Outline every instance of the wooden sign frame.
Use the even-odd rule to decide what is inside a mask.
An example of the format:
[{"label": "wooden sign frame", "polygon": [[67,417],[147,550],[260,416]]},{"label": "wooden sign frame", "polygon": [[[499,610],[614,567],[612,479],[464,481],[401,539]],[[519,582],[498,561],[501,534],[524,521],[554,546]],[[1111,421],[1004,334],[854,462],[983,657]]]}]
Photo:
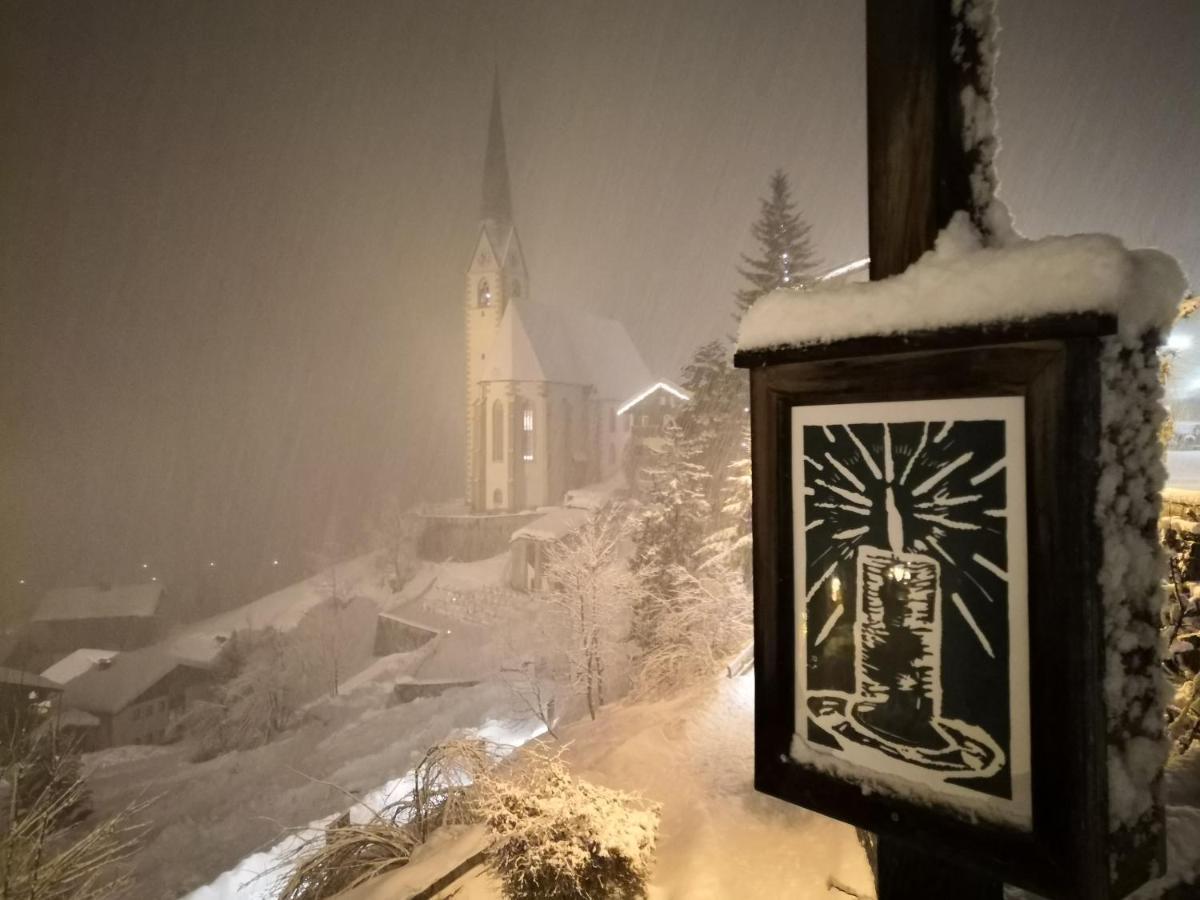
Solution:
[{"label": "wooden sign frame", "polygon": [[[739,352],[735,364],[750,369],[754,483],[755,781],[758,790],[918,847],[925,852],[1048,896],[1105,898],[1122,895],[1109,885],[1105,709],[1102,691],[1104,658],[1103,609],[1097,578],[1101,550],[1095,511],[1100,433],[1100,338],[1116,331],[1112,317],[1085,314],[1010,325],[858,339],[791,349]],[[961,812],[877,792],[864,792],[859,784],[790,758],[795,721],[796,612],[793,561],[791,409],[798,406],[1003,396],[1024,397],[1025,423],[1032,830],[965,821]]]}]

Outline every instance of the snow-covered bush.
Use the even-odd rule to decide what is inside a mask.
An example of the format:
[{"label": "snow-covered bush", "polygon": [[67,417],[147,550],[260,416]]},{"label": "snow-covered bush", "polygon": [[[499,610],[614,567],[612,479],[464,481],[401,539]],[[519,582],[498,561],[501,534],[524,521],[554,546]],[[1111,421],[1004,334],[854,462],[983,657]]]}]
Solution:
[{"label": "snow-covered bush", "polygon": [[487,742],[474,739],[448,741],[429,748],[413,771],[413,788],[397,801],[379,810],[365,810],[368,821],[352,821],[350,812],[337,819],[320,834],[308,840],[285,863],[289,873],[278,900],[323,900],[335,897],[386,872],[407,865],[415,848],[427,841],[439,827],[477,822],[476,806],[470,795],[476,778],[495,764],[499,748]]},{"label": "snow-covered bush", "polygon": [[633,900],[644,897],[646,882],[653,863],[659,820],[659,808],[634,796],[573,778],[560,758],[532,753],[530,764],[508,778],[493,774],[480,779],[478,787],[479,811],[492,833],[491,864],[501,880],[505,897],[511,900]]},{"label": "snow-covered bush", "polygon": [[709,676],[728,658],[746,645],[751,635],[751,603],[741,573],[728,566],[712,566],[695,575],[681,568],[673,570],[674,589],[666,596],[650,596],[652,629],[639,657],[635,673],[635,693],[645,697],[666,696]]}]

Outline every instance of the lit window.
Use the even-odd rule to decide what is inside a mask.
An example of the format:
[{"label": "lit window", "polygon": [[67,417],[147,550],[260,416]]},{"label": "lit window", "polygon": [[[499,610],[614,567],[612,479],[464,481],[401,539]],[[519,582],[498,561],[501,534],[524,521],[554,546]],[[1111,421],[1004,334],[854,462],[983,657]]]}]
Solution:
[{"label": "lit window", "polygon": [[504,461],[504,414],[503,405],[500,400],[496,400],[493,405],[492,428],[492,461]]},{"label": "lit window", "polygon": [[534,415],[532,409],[526,406],[523,412],[522,422],[523,438],[522,444],[523,448],[523,457],[524,461],[533,461],[534,457]]},{"label": "lit window", "polygon": [[487,307],[492,305],[492,292],[486,279],[482,279],[479,283],[477,290],[477,305],[480,307]]}]

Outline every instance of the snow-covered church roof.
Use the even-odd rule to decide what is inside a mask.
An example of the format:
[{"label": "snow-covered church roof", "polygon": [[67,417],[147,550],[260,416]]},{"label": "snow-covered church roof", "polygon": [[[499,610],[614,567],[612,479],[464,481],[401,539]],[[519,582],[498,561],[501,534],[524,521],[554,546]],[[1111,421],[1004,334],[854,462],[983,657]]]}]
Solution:
[{"label": "snow-covered church roof", "polygon": [[488,353],[486,381],[538,381],[594,386],[600,399],[622,401],[655,382],[624,327],[619,322],[580,311],[533,302],[522,298],[508,304]]}]

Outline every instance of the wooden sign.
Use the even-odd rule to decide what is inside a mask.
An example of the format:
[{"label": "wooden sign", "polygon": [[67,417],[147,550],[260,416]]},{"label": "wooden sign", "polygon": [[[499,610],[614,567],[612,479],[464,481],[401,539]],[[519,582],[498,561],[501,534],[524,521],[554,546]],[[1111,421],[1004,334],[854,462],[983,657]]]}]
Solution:
[{"label": "wooden sign", "polygon": [[1110,833],[1104,689],[1104,606],[1097,577],[1103,553],[1095,514],[1100,478],[1102,347],[1116,322],[1101,314],[738,353],[735,363],[750,369],[753,437],[756,684],[756,785],[759,790],[917,847],[948,867],[959,866],[1054,897],[1118,897],[1152,871],[1161,843],[1117,848]]}]

